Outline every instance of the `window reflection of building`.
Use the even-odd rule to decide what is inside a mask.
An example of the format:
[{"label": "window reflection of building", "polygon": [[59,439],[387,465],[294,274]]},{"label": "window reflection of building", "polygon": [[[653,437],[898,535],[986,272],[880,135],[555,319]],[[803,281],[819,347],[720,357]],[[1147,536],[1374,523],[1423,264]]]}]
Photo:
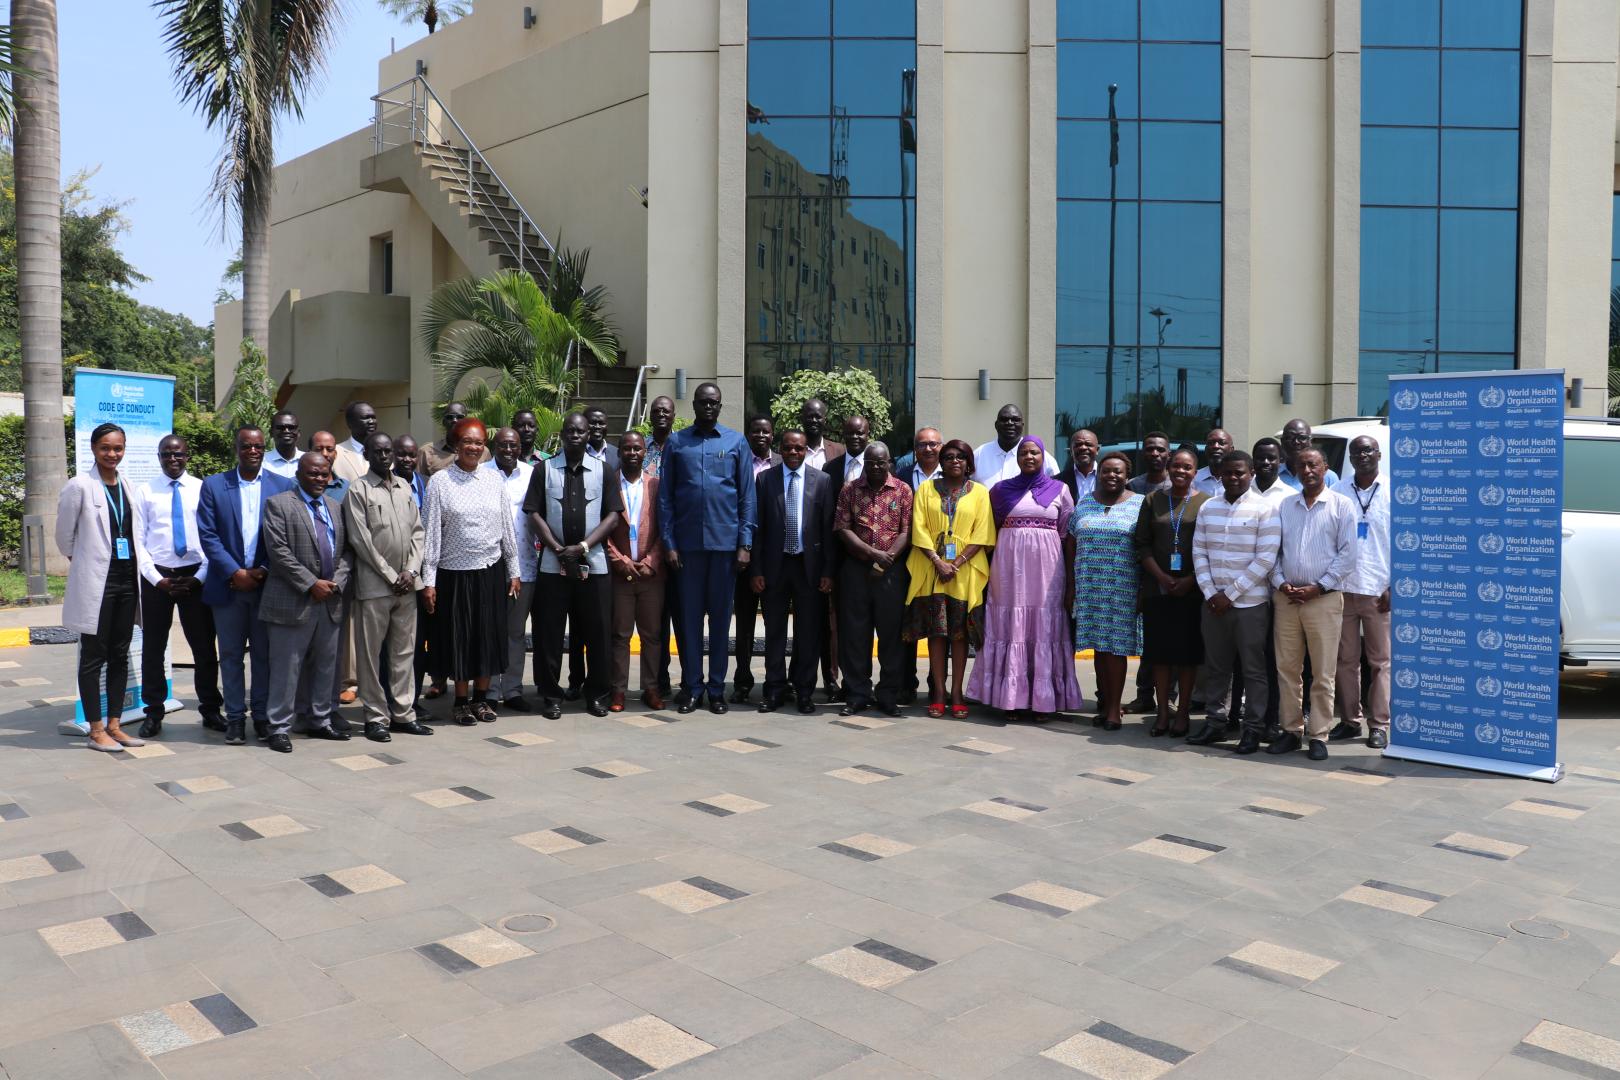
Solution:
[{"label": "window reflection of building", "polygon": [[860,367],[873,371],[888,393],[897,430],[909,426],[914,377],[915,251],[915,5],[865,0],[750,0],[749,93],[747,114],[746,363],[749,411],[764,409],[782,376],[802,368]]},{"label": "window reflection of building", "polygon": [[1199,438],[1219,419],[1221,386],[1222,156],[1221,1],[1188,0],[1175,4],[1098,4],[1080,0],[1058,0],[1058,144],[1057,427],[1061,434],[1085,425],[1096,430],[1104,444],[1137,440],[1146,430],[1163,429],[1177,438]]},{"label": "window reflection of building", "polygon": [[1360,413],[1384,414],[1390,374],[1501,369],[1517,366],[1522,0],[1380,0],[1363,5],[1360,342]]}]

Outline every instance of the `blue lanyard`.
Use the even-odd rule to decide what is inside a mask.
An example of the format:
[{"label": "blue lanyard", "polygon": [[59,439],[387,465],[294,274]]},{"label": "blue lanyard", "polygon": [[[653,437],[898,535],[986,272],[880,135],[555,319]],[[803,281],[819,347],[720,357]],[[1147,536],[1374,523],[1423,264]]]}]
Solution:
[{"label": "blue lanyard", "polygon": [[124,530],[124,502],[122,485],[120,480],[113,485],[104,485],[104,487],[117,487],[117,497],[116,510],[113,500],[109,498],[109,511],[112,516],[116,534],[122,537]]},{"label": "blue lanyard", "polygon": [[1175,506],[1175,497],[1167,493],[1167,498],[1170,504],[1170,513],[1173,536],[1172,541],[1172,550],[1179,550],[1179,536],[1181,523],[1185,514],[1186,508],[1192,497],[1192,492],[1183,498],[1179,512]]}]

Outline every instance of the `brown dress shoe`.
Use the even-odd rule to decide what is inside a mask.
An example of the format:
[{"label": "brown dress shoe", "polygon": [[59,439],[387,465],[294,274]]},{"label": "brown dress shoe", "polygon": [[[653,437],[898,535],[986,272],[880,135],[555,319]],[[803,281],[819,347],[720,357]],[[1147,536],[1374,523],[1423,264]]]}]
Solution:
[{"label": "brown dress shoe", "polygon": [[662,696],[655,690],[647,690],[642,695],[642,702],[650,709],[655,710],[661,710],[665,708],[666,704]]},{"label": "brown dress shoe", "polygon": [[610,710],[613,712],[622,712],[624,709],[624,694],[619,692],[614,692],[611,699]]}]

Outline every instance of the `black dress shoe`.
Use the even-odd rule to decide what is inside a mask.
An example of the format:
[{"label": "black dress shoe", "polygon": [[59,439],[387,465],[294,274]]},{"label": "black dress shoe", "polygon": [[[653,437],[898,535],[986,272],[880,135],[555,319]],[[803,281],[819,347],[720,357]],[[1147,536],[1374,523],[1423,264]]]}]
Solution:
[{"label": "black dress shoe", "polygon": [[753,683],[734,683],[733,690],[730,696],[730,701],[735,704],[742,704],[747,702],[752,691]]},{"label": "black dress shoe", "polygon": [[683,689],[675,695],[674,700],[677,711],[682,714],[688,714],[694,711],[698,705],[698,696]]},{"label": "black dress shoe", "polygon": [[561,719],[561,704],[552,700],[543,700],[540,709],[540,713],[543,718],[551,720]]},{"label": "black dress shoe", "polygon": [[1122,710],[1123,713],[1149,713],[1157,711],[1153,696],[1140,696],[1124,706]]},{"label": "black dress shoe", "polygon": [[227,724],[223,716],[216,711],[202,712],[202,725],[205,729],[223,732],[227,730]]},{"label": "black dress shoe", "polygon": [[583,695],[582,689],[576,686],[568,686],[564,692],[564,699],[569,702],[580,700]]},{"label": "black dress shoe", "polygon": [[533,711],[531,704],[521,694],[506,699],[500,702],[500,707],[505,710],[516,712],[529,713]]},{"label": "black dress shoe", "polygon": [[1284,731],[1267,748],[1267,754],[1279,755],[1296,751],[1302,747],[1302,740],[1298,735]]},{"label": "black dress shoe", "polygon": [[338,731],[334,727],[320,726],[307,733],[310,738],[329,741],[349,741],[351,737],[348,731]]},{"label": "black dress shoe", "polygon": [[1386,731],[1382,729],[1372,729],[1365,743],[1369,748],[1378,749],[1386,748],[1388,745],[1388,735]]},{"label": "black dress shoe", "polygon": [[162,716],[151,716],[144,719],[138,731],[138,737],[142,739],[152,739],[160,736],[162,729]]},{"label": "black dress shoe", "polygon": [[1251,755],[1259,751],[1261,747],[1259,732],[1252,729],[1243,731],[1238,744],[1234,749],[1235,753],[1241,755]]},{"label": "black dress shoe", "polygon": [[817,713],[818,709],[811,694],[807,694],[800,697],[798,701],[798,712],[802,715],[813,715]]},{"label": "black dress shoe", "polygon": [[606,703],[599,699],[590,701],[587,705],[587,710],[589,714],[595,717],[606,717],[609,713],[609,709]]},{"label": "black dress shoe", "polygon": [[1241,720],[1229,717],[1225,723],[1225,730],[1228,736],[1235,735],[1239,733],[1241,729]]},{"label": "black dress shoe", "polygon": [[839,712],[839,716],[846,717],[853,716],[858,714],[865,710],[869,705],[865,702],[850,701],[845,703]]},{"label": "black dress shoe", "polygon": [[897,717],[901,715],[901,710],[899,706],[894,704],[879,704],[878,709],[883,715],[891,717]]},{"label": "black dress shoe", "polygon": [[245,741],[245,723],[239,720],[227,722],[225,737],[226,745],[243,745]]},{"label": "black dress shoe", "polygon": [[375,721],[366,721],[364,727],[364,737],[368,740],[381,743],[391,742],[391,736],[387,727],[383,723]]},{"label": "black dress shoe", "polygon": [[269,749],[279,753],[291,753],[293,749],[290,737],[285,734],[274,734],[267,737],[266,742]]},{"label": "black dress shoe", "polygon": [[352,733],[353,727],[348,720],[343,717],[334,709],[330,717],[330,725],[333,730],[342,733]]},{"label": "black dress shoe", "polygon": [[1307,755],[1310,760],[1317,761],[1327,760],[1329,755],[1327,744],[1323,740],[1312,739],[1309,743],[1309,747]]},{"label": "black dress shoe", "polygon": [[1281,738],[1284,733],[1280,725],[1274,724],[1266,727],[1261,736],[1262,743],[1269,745]]},{"label": "black dress shoe", "polygon": [[827,694],[829,703],[841,703],[847,700],[847,691],[843,686],[828,687]]},{"label": "black dress shoe", "polygon": [[416,735],[434,735],[434,729],[413,719],[405,722],[393,722],[389,724],[388,730],[393,733]]},{"label": "black dress shoe", "polygon": [[1335,742],[1346,741],[1363,738],[1363,732],[1360,724],[1352,724],[1345,721],[1340,721],[1329,731],[1328,740]]},{"label": "black dress shoe", "polygon": [[918,699],[918,692],[914,689],[905,692],[900,695],[899,704],[906,706],[915,705]]},{"label": "black dress shoe", "polygon": [[728,706],[723,696],[710,695],[708,699],[708,707],[710,712],[717,715],[728,713]]},{"label": "black dress shoe", "polygon": [[263,720],[253,720],[256,741],[263,742],[268,740],[270,734],[268,722]]},{"label": "black dress shoe", "polygon": [[1186,739],[1187,744],[1201,746],[1214,744],[1222,741],[1227,737],[1225,721],[1208,721],[1196,732]]},{"label": "black dress shoe", "polygon": [[762,698],[757,710],[759,713],[767,713],[779,711],[783,702],[783,697],[779,694],[767,694]]}]

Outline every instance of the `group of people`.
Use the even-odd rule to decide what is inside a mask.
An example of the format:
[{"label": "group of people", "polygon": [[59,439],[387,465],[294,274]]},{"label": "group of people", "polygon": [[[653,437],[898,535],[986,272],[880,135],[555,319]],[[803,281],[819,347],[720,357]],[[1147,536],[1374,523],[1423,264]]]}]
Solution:
[{"label": "group of people", "polygon": [[[639,639],[641,701],[649,708],[722,713],[752,697],[756,613],[764,616],[762,711],[816,712],[817,674],[843,717],[874,709],[891,716],[917,698],[919,643],[927,642],[929,715],[966,717],[970,699],[1015,719],[1045,720],[1084,708],[1075,650],[1094,653],[1097,727],[1117,731],[1125,711],[1153,712],[1151,732],[1209,746],[1239,734],[1236,751],[1327,755],[1327,742],[1360,737],[1386,746],[1389,717],[1389,503],[1376,440],[1359,437],[1348,449],[1354,473],[1340,483],[1298,419],[1245,454],[1218,428],[1204,438],[1204,455],[1155,431],[1143,439],[1140,473],[1124,452],[1101,453],[1095,433],[1074,431],[1063,470],[1011,404],[998,412],[995,438],[976,446],[925,427],[897,460],[860,415],[844,418],[841,443],[827,437],[827,405],[810,398],[788,431],[757,415],[739,432],[721,425],[722,390],[708,381],[693,392],[691,424],[675,431],[675,402],[660,396],[649,405],[650,434],[627,432],[611,445],[601,409],[566,415],[555,456],[538,451],[532,413],[491,433],[457,401],[445,408],[442,444],[379,433],[375,409],[361,401],[347,407],[348,441],[317,431],[300,451],[298,417],[279,412],[270,427],[235,432],[236,467],[202,481],[189,475],[186,441],[172,434],[159,443],[160,477],[134,488],[120,477],[124,432],[106,423],[91,435],[96,468],[73,479],[62,496],[56,542],[72,562],[63,621],[81,634],[79,686],[92,748],[111,752],[162,735],[165,647],[176,612],[193,653],[202,723],[241,745],[248,720],[271,750],[291,751],[291,734],[350,739],[340,706],[359,700],[367,739],[430,734],[417,702],[453,692],[450,719],[463,726],[496,720],[498,709],[532,712],[523,679],[531,627],[538,712],[552,719],[573,699],[599,717],[626,708],[633,637]],[[145,718],[136,736],[119,724],[135,620],[145,627],[141,679]],[[1123,706],[1128,657],[1141,655],[1137,700]],[[679,686],[670,681],[672,652],[681,656]],[[1201,701],[1206,722],[1189,730]]]}]

